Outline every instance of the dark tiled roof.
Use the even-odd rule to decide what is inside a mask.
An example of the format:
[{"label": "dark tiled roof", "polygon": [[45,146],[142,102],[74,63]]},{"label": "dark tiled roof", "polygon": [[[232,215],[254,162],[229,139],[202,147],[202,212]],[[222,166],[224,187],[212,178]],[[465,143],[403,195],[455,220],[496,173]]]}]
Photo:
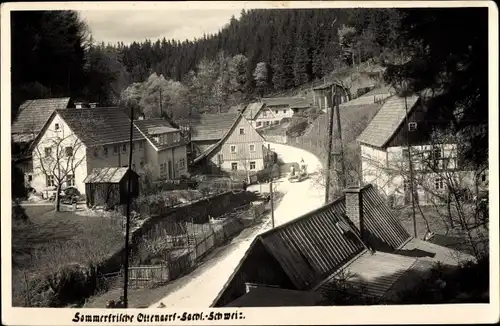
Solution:
[{"label": "dark tiled roof", "polygon": [[262,98],[262,102],[267,106],[281,106],[286,105],[293,109],[294,108],[307,108],[311,106],[311,105],[305,98],[299,97],[277,97],[275,98]]},{"label": "dark tiled roof", "polygon": [[84,183],[119,183],[123,178],[128,171],[128,167],[107,167],[105,168],[94,168],[89,175],[85,178]]},{"label": "dark tiled roof", "polygon": [[152,136],[156,133],[161,133],[176,132],[180,130],[172,127],[171,123],[164,119],[158,118],[152,119],[138,120],[134,121],[135,125],[148,140],[159,150],[176,146],[186,145],[185,141],[181,137],[181,141],[174,144],[166,145],[160,145]]},{"label": "dark tiled roof", "polygon": [[346,237],[336,223],[345,220],[345,205],[344,200],[340,199],[287,223],[260,235],[259,238],[267,249],[277,260],[298,289],[306,289],[315,285],[365,249],[360,240],[355,237]]},{"label": "dark tiled roof", "polygon": [[[89,109],[71,109],[57,110],[57,113],[62,117],[72,130],[86,146],[94,146],[129,141],[130,135],[130,120],[123,110],[119,108],[106,108],[100,107]],[[146,139],[135,126],[133,130],[133,140],[141,140]]]},{"label": "dark tiled roof", "polygon": [[70,103],[70,97],[60,98],[41,99],[29,100],[25,102],[20,106],[18,114],[11,127],[11,133],[25,133],[38,134],[42,129],[54,111],[67,108]]},{"label": "dark tiled roof", "polygon": [[218,140],[222,139],[238,118],[239,114],[237,113],[222,113],[220,114],[203,114],[196,118],[191,121],[191,141]]},{"label": "dark tiled roof", "polygon": [[[377,114],[368,126],[358,138],[358,142],[370,145],[379,148],[383,148],[387,143],[399,129],[402,125],[406,117],[405,101],[404,97],[400,97],[395,95],[387,99]],[[416,96],[407,97],[408,115],[411,111],[415,106],[419,98]]]},{"label": "dark tiled roof", "polygon": [[363,211],[364,216],[365,226],[369,234],[370,240],[378,244],[382,243],[394,250],[399,248],[411,239],[411,237],[394,214],[389,208],[373,186],[369,185],[362,189],[362,196],[363,206],[368,208]]}]

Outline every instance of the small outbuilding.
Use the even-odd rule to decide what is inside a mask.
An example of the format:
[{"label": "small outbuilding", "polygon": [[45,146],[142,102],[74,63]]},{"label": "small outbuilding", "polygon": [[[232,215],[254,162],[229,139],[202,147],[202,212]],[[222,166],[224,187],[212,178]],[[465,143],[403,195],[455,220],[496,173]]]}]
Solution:
[{"label": "small outbuilding", "polygon": [[[132,170],[126,167],[108,167],[106,168],[94,168],[84,181],[85,183],[87,206],[89,207],[100,206],[110,209],[118,205],[126,205],[130,197],[135,198],[139,195],[139,175]],[[128,181],[130,177],[131,183],[130,194],[128,190]]]}]

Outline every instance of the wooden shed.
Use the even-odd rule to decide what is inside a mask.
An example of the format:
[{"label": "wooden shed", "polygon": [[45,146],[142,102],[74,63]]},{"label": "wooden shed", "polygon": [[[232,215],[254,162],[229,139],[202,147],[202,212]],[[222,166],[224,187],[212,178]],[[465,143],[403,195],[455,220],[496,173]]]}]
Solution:
[{"label": "wooden shed", "polygon": [[130,194],[132,198],[137,198],[139,191],[139,175],[131,169],[130,170],[126,167],[109,167],[105,168],[94,168],[84,181],[85,183],[87,206],[91,207],[96,206],[102,206],[106,208],[112,208],[118,205],[123,205],[127,204],[129,198],[128,185],[129,176],[131,179],[131,189]]}]

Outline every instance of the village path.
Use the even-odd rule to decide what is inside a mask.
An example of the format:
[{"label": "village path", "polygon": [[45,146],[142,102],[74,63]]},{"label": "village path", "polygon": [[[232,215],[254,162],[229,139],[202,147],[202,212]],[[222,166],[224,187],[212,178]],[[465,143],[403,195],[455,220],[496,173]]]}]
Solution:
[{"label": "village path", "polygon": [[[172,282],[179,285],[172,284],[173,290],[161,300],[149,307],[156,308],[162,303],[167,308],[206,308],[210,306],[233,272],[249,247],[252,241],[257,235],[270,229],[271,225],[269,218],[264,224],[250,232],[244,231],[231,242],[223,253],[215,257],[192,273],[192,278],[188,275],[189,281],[179,279]],[[315,177],[311,177],[301,182],[290,183],[286,178],[282,178],[277,185],[277,191],[284,193],[284,195],[274,211],[275,227],[280,225],[296,218],[322,205],[324,200],[324,188],[315,181]],[[298,162],[303,158],[308,167],[310,173],[318,172],[322,165],[319,159],[309,152],[293,147],[281,144],[269,143],[271,147],[285,163]],[[253,186],[248,190],[258,190],[260,186]]]}]

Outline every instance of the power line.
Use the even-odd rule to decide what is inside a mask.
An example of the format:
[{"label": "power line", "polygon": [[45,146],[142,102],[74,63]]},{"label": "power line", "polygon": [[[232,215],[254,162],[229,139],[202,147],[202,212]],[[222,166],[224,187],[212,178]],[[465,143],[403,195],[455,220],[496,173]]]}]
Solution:
[{"label": "power line", "polygon": [[131,182],[132,150],[133,131],[134,125],[133,127],[134,110],[132,105],[131,109],[130,126],[129,153],[129,161],[127,175],[128,173],[127,196],[126,222],[125,243],[124,273],[123,298],[123,302],[124,308],[128,308],[128,289],[129,255],[129,244],[130,222],[130,213],[132,197],[131,192]]},{"label": "power line", "polygon": [[326,171],[325,200],[325,204],[329,202],[330,180],[330,174],[332,154],[333,136],[333,126],[334,112],[334,108],[336,93],[336,86],[334,86],[335,91],[333,92],[330,90],[331,99],[330,112],[328,128],[328,145],[327,158]]}]

